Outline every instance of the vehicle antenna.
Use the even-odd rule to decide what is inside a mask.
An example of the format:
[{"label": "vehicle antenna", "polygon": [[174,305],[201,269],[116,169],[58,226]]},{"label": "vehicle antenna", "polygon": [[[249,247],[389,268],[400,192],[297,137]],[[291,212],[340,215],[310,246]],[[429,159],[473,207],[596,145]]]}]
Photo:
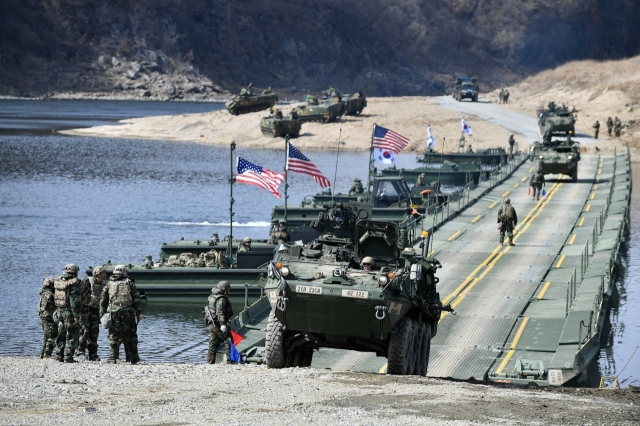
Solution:
[{"label": "vehicle antenna", "polygon": [[289,186],[288,183],[288,175],[287,171],[288,167],[289,142],[289,138],[290,138],[289,134],[285,134],[285,152],[284,183],[284,217],[285,223],[287,220],[287,198],[288,200],[287,190]]},{"label": "vehicle antenna", "polygon": [[233,154],[236,147],[235,141],[232,141],[230,147],[230,176],[229,180],[230,186],[230,203],[229,207],[230,217],[230,223],[229,240],[227,250],[228,257],[232,255],[233,241],[233,218],[234,214],[233,209],[234,200],[233,195],[233,184],[235,181],[233,174],[233,167],[234,161]]},{"label": "vehicle antenna", "polygon": [[339,130],[339,135],[337,151],[336,162],[335,168],[333,185],[332,194],[332,203],[334,200],[335,188],[337,176],[338,163],[339,157],[339,153],[341,141],[341,127]]}]

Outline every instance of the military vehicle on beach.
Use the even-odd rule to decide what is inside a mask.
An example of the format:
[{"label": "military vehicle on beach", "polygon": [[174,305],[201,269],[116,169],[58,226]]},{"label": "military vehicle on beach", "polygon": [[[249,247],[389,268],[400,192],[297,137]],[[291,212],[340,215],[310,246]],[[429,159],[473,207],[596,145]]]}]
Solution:
[{"label": "military vehicle on beach", "polygon": [[478,86],[475,78],[471,78],[466,76],[455,76],[453,83],[449,86],[449,90],[453,98],[458,101],[462,101],[464,99],[471,99],[472,102],[477,102],[479,93],[479,86]]},{"label": "military vehicle on beach", "polygon": [[575,128],[576,116],[564,104],[559,107],[553,102],[549,102],[548,106],[549,107],[537,110],[538,122],[541,136],[547,133],[551,135],[575,135]]},{"label": "military vehicle on beach", "polygon": [[266,89],[259,95],[250,95],[246,94],[237,96],[225,103],[225,107],[231,114],[236,115],[265,110],[271,107],[277,103],[278,99],[277,95],[270,89]]},{"label": "military vehicle on beach", "polygon": [[531,161],[541,164],[543,174],[562,174],[570,176],[572,182],[577,182],[578,174],[578,163],[580,160],[580,147],[578,143],[574,143],[570,135],[566,139],[558,140],[551,140],[550,142],[536,143],[531,147],[530,156]]},{"label": "military vehicle on beach", "polygon": [[[370,205],[358,203],[335,203],[325,203],[325,209],[311,225],[321,236],[307,245],[289,244],[280,247],[273,261],[268,264],[268,278],[264,285],[265,295],[271,306],[267,324],[265,344],[265,362],[269,368],[302,367],[311,365],[314,349],[335,348],[375,353],[388,359],[387,373],[402,375],[427,375],[431,339],[435,336],[442,310],[451,311],[449,306],[443,307],[436,287],[438,280],[434,273],[442,266],[437,259],[426,257],[413,249],[407,230],[393,223],[370,220],[372,211]],[[374,267],[362,265],[365,260]]]},{"label": "military vehicle on beach", "polygon": [[334,121],[340,118],[345,112],[345,106],[341,101],[342,97],[339,93],[331,89],[326,92],[324,97],[320,100],[316,97],[308,95],[305,104],[297,106],[292,110],[292,114],[296,114],[298,119],[301,123],[308,122],[316,122],[325,123]]},{"label": "military vehicle on beach", "polygon": [[300,133],[302,124],[300,120],[299,121],[295,112],[288,116],[283,116],[281,112],[277,111],[276,113],[267,117],[263,117],[260,122],[260,127],[261,131],[264,136],[273,138],[278,137],[284,137],[288,135],[292,138],[297,138]]},{"label": "military vehicle on beach", "polygon": [[341,101],[343,103],[345,112],[343,113],[346,115],[350,115],[354,116],[360,114],[367,105],[366,98],[361,91],[360,91],[352,95],[343,94]]}]

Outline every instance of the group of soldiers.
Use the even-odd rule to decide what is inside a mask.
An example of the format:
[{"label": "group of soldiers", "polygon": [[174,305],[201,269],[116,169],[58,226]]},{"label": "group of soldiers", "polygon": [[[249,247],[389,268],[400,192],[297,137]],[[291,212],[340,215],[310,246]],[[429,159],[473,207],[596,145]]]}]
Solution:
[{"label": "group of soldiers", "polygon": [[115,363],[119,358],[119,346],[124,344],[126,360],[134,364],[139,363],[137,325],[141,318],[141,298],[133,280],[128,278],[125,265],[117,265],[108,281],[105,283],[106,271],[102,266],[94,267],[92,275],[81,281],[78,277],[79,267],[74,264],[68,264],[64,267],[62,275],[56,278],[47,277],[39,290],[40,298],[38,308],[44,334],[40,358],[52,358],[54,349],[57,348],[55,359],[60,362],[71,363],[76,362],[74,355],[85,355],[89,361],[99,361],[98,352],[98,339],[101,320],[110,317],[108,340],[110,346],[109,361]]},{"label": "group of soldiers", "polygon": [[[616,137],[620,137],[621,132],[622,128],[622,124],[619,118],[616,116],[614,120],[609,116],[606,122],[608,134],[610,138],[612,135],[612,129]],[[592,126],[594,129],[594,139],[598,139],[600,124],[597,119]]]},{"label": "group of soldiers", "polygon": [[504,104],[508,103],[508,99],[510,94],[508,90],[507,89],[503,87],[500,91],[499,94],[499,103],[504,103]]}]

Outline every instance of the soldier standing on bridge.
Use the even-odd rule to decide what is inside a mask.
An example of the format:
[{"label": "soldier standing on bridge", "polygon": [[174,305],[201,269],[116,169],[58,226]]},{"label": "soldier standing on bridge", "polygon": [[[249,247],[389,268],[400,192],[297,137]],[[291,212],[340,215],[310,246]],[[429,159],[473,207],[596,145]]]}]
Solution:
[{"label": "soldier standing on bridge", "polygon": [[594,138],[597,139],[598,139],[599,130],[600,126],[600,124],[598,120],[596,120],[594,124],[592,126],[594,129],[595,134]]},{"label": "soldier standing on bridge", "polygon": [[506,232],[509,239],[509,244],[514,247],[513,238],[513,233],[514,227],[518,224],[517,215],[514,207],[510,203],[510,199],[506,198],[503,205],[498,213],[498,223],[500,223],[499,229],[500,231],[500,244],[504,244],[504,238]]},{"label": "soldier standing on bridge", "polygon": [[533,200],[539,200],[542,188],[545,184],[545,180],[544,175],[542,172],[542,163],[537,163],[533,174],[530,180],[530,185],[533,189]]},{"label": "soldier standing on bridge", "polygon": [[227,281],[221,281],[212,289],[212,293],[208,298],[208,313],[206,318],[210,331],[210,336],[207,360],[208,364],[215,364],[217,352],[221,344],[225,344],[225,352],[227,359],[227,363],[233,363],[229,360],[230,354],[230,335],[229,322],[233,315],[233,310],[230,302],[228,296],[231,284]]},{"label": "soldier standing on bridge", "polygon": [[509,145],[509,157],[512,158],[513,158],[513,150],[515,143],[514,135],[512,134],[511,134],[508,141]]},{"label": "soldier standing on bridge", "polygon": [[613,121],[611,117],[608,117],[606,124],[607,126],[608,136],[611,137],[611,133],[614,125]]}]

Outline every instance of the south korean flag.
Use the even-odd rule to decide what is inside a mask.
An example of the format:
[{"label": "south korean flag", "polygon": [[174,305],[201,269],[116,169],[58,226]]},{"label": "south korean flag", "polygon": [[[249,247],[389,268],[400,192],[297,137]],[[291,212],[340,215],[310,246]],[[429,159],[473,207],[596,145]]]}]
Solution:
[{"label": "south korean flag", "polygon": [[375,162],[387,164],[391,164],[396,165],[396,159],[395,154],[391,151],[387,149],[375,148],[374,151],[374,156]]}]

